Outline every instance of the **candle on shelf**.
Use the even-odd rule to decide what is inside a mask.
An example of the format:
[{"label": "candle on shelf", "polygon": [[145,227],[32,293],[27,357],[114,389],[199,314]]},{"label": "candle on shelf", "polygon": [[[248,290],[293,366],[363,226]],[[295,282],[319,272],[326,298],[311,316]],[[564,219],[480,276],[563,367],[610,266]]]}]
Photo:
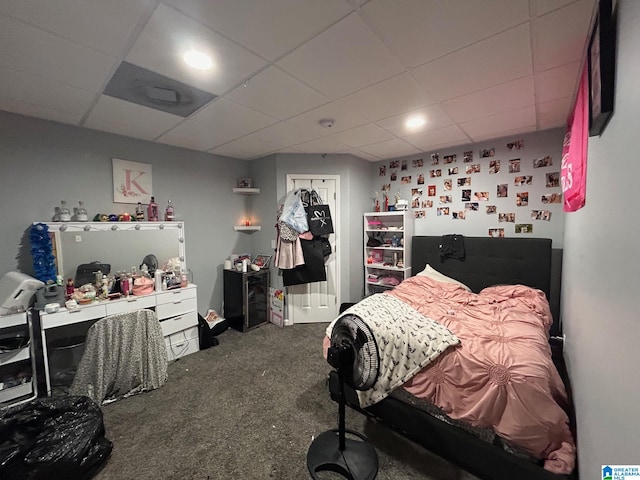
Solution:
[{"label": "candle on shelf", "polygon": [[249,226],[251,225],[251,221],[248,219],[246,220],[245,221],[245,226]]}]

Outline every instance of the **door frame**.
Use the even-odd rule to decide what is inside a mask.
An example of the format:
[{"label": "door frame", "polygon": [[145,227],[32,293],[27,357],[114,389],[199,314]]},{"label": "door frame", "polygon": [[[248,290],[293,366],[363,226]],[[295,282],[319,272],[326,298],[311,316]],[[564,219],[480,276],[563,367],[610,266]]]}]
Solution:
[{"label": "door frame", "polygon": [[[338,312],[341,301],[341,283],[342,263],[340,259],[341,250],[340,241],[340,175],[320,174],[291,173],[286,175],[286,183],[285,181],[286,194],[295,188],[293,184],[296,179],[305,180],[335,180],[335,209],[331,213],[334,230],[332,246],[333,250],[332,255],[334,256],[336,297],[336,312]],[[291,325],[293,321],[289,313],[289,309],[292,302],[287,302],[287,320]]]}]

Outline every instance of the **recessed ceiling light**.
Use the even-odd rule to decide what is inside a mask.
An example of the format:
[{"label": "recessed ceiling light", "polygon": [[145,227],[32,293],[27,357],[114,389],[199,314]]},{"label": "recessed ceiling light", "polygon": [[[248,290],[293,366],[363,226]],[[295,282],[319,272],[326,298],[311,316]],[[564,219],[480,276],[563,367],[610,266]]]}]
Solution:
[{"label": "recessed ceiling light", "polygon": [[205,53],[195,50],[190,50],[184,54],[183,58],[186,64],[195,69],[203,70],[207,70],[213,67],[213,63],[210,57]]},{"label": "recessed ceiling light", "polygon": [[409,117],[405,123],[406,127],[411,130],[415,130],[425,125],[426,121],[425,117],[421,115],[414,115],[416,116]]}]

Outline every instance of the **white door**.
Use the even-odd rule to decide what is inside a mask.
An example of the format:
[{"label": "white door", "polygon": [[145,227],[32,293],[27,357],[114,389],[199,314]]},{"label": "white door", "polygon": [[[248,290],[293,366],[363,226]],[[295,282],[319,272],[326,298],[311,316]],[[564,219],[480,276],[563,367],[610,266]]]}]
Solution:
[{"label": "white door", "polygon": [[339,191],[339,176],[329,175],[291,174],[287,176],[287,192],[301,188],[312,189],[318,192],[324,203],[329,205],[334,229],[334,233],[328,236],[333,252],[325,263],[327,281],[291,286],[287,287],[288,317],[291,323],[331,322],[337,315],[338,309],[339,274],[339,251],[337,251],[339,217],[337,192]]}]

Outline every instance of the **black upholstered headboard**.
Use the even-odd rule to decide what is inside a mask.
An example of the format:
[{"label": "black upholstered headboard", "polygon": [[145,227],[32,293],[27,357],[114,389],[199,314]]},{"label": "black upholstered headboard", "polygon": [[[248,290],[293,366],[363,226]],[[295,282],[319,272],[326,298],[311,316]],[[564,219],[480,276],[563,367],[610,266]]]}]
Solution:
[{"label": "black upholstered headboard", "polygon": [[465,260],[450,259],[442,260],[440,254],[441,236],[413,236],[412,241],[412,256],[411,263],[413,276],[423,270],[427,264],[442,273],[464,283],[476,293],[486,287],[499,284],[521,284],[542,290],[549,300],[555,324],[550,334],[555,335],[559,333],[559,280],[560,270],[552,265],[554,255],[551,239],[535,238],[514,238],[464,237],[465,253]]}]

